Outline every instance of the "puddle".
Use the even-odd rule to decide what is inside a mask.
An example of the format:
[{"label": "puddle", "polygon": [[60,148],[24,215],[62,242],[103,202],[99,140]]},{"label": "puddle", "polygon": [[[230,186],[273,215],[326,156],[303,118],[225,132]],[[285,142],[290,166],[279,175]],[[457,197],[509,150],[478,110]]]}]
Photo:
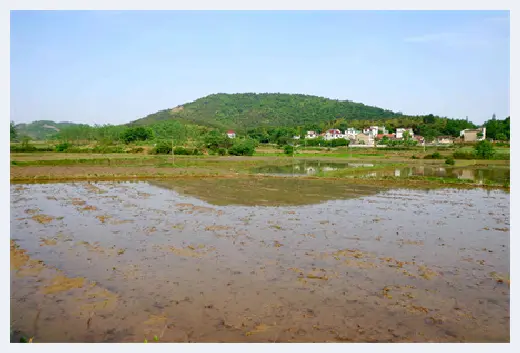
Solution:
[{"label": "puddle", "polygon": [[11,325],[36,342],[138,342],[158,340],[168,342],[509,342],[510,233],[509,192],[476,189],[390,190],[347,185],[343,182],[294,179],[200,179],[192,180],[11,185]]}]

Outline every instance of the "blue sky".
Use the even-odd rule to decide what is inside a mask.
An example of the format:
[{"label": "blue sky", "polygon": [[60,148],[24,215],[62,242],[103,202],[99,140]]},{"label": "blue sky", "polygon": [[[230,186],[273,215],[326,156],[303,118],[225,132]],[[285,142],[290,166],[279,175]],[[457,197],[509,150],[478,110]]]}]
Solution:
[{"label": "blue sky", "polygon": [[11,18],[11,119],[17,123],[43,119],[89,123],[125,123],[162,109],[173,107],[213,93],[262,92],[301,93],[355,101],[409,114],[428,114],[469,119],[480,124],[495,114],[501,119],[509,115],[509,11],[251,11],[12,11]]}]

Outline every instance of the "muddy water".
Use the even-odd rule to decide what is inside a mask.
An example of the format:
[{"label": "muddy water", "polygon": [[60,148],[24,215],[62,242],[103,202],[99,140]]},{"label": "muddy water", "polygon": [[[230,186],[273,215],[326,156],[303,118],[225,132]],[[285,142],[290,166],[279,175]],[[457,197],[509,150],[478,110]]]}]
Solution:
[{"label": "muddy water", "polygon": [[[237,180],[233,192],[228,180],[215,180],[206,183],[182,181],[154,185],[146,182],[11,185],[11,323],[13,328],[38,342],[142,342],[155,336],[162,342],[489,342],[509,342],[509,194],[499,191],[445,189],[432,191],[356,189],[328,183],[299,184],[300,192],[310,200],[290,204],[288,194],[274,201],[278,206],[269,206],[269,198],[288,185],[264,180]],[[263,199],[247,193],[266,189]],[[321,189],[323,197],[312,198]]]}]

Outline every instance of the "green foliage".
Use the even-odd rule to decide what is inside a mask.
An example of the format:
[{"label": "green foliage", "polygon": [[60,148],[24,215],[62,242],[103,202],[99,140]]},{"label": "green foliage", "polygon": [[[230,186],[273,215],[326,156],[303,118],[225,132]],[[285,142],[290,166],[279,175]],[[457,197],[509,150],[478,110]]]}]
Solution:
[{"label": "green foliage", "polygon": [[233,144],[233,139],[230,138],[226,135],[216,130],[212,130],[204,137],[204,141],[205,147],[206,147],[211,150],[216,150],[219,148],[226,148],[226,149],[230,148]]},{"label": "green foliage", "polygon": [[227,155],[227,149],[225,148],[220,147],[217,151],[218,155],[223,156]]},{"label": "green foliage", "polygon": [[445,164],[450,165],[454,165],[455,163],[455,161],[453,157],[448,157],[447,159],[446,157]]},{"label": "green foliage", "polygon": [[508,117],[503,120],[496,119],[492,119],[485,122],[484,127],[486,127],[486,137],[489,138],[499,140],[510,140],[510,117]]},{"label": "green foliage", "polygon": [[240,139],[234,143],[232,147],[228,149],[228,153],[231,155],[238,156],[251,156],[253,155],[258,144],[256,140],[250,139]]},{"label": "green foliage", "polygon": [[24,123],[15,125],[14,127],[16,130],[18,136],[26,135],[30,137],[35,140],[41,140],[50,139],[54,135],[59,132],[64,128],[76,125],[76,124],[69,122],[61,122],[57,123],[51,120],[37,120],[30,123]]},{"label": "green foliage", "polygon": [[468,160],[475,159],[476,157],[474,153],[475,152],[467,152],[461,151],[457,151],[452,154],[454,159],[463,159]]},{"label": "green foliage", "polygon": [[16,130],[15,125],[13,121],[10,121],[10,141],[14,141],[16,140],[18,135]]},{"label": "green foliage", "polygon": [[128,144],[137,141],[143,141],[148,140],[153,138],[153,130],[145,127],[140,126],[138,127],[132,127],[128,128],[122,133],[121,138],[126,144]]},{"label": "green foliage", "polygon": [[240,131],[245,131],[249,127],[274,126],[296,126],[300,125],[326,123],[334,119],[376,119],[397,117],[401,115],[391,111],[354,102],[334,100],[321,97],[297,94],[267,93],[258,94],[254,93],[244,93],[242,94],[214,94],[196,100],[181,107],[160,111],[133,122],[138,125],[149,125],[161,121],[173,119],[187,123],[223,129],[228,128],[233,128]]},{"label": "green foliage", "polygon": [[507,136],[503,133],[497,133],[496,135],[496,139],[500,141],[503,141],[508,140]]},{"label": "green foliage", "polygon": [[290,145],[286,145],[282,148],[284,149],[284,153],[287,155],[293,155],[295,153],[295,149],[294,146]]},{"label": "green foliage", "polygon": [[55,146],[56,153],[57,152],[64,152],[72,146],[70,143],[66,142],[63,142]]},{"label": "green foliage", "polygon": [[163,140],[161,141],[159,141],[156,145],[150,152],[150,154],[171,154],[172,152],[172,147],[171,142]]},{"label": "green foliage", "polygon": [[434,152],[433,154],[427,155],[422,158],[424,159],[442,159],[442,157],[439,152]]},{"label": "green foliage", "polygon": [[495,152],[495,150],[493,146],[490,141],[484,140],[483,141],[479,141],[475,146],[474,150],[475,154],[478,158],[485,159],[490,159],[494,156]]}]

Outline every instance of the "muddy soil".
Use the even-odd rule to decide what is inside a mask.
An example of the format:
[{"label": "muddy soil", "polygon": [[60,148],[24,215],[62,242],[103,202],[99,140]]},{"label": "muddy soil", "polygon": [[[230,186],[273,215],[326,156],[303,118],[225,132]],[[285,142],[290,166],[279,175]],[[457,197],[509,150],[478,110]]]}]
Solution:
[{"label": "muddy soil", "polygon": [[509,194],[498,190],[431,190],[383,189],[350,186],[315,180],[298,180],[298,184],[288,186],[286,179],[265,179],[243,180],[210,179],[161,182],[87,182],[11,185],[11,326],[36,342],[152,342],[155,335],[160,342],[510,342],[509,242],[510,236]]}]

